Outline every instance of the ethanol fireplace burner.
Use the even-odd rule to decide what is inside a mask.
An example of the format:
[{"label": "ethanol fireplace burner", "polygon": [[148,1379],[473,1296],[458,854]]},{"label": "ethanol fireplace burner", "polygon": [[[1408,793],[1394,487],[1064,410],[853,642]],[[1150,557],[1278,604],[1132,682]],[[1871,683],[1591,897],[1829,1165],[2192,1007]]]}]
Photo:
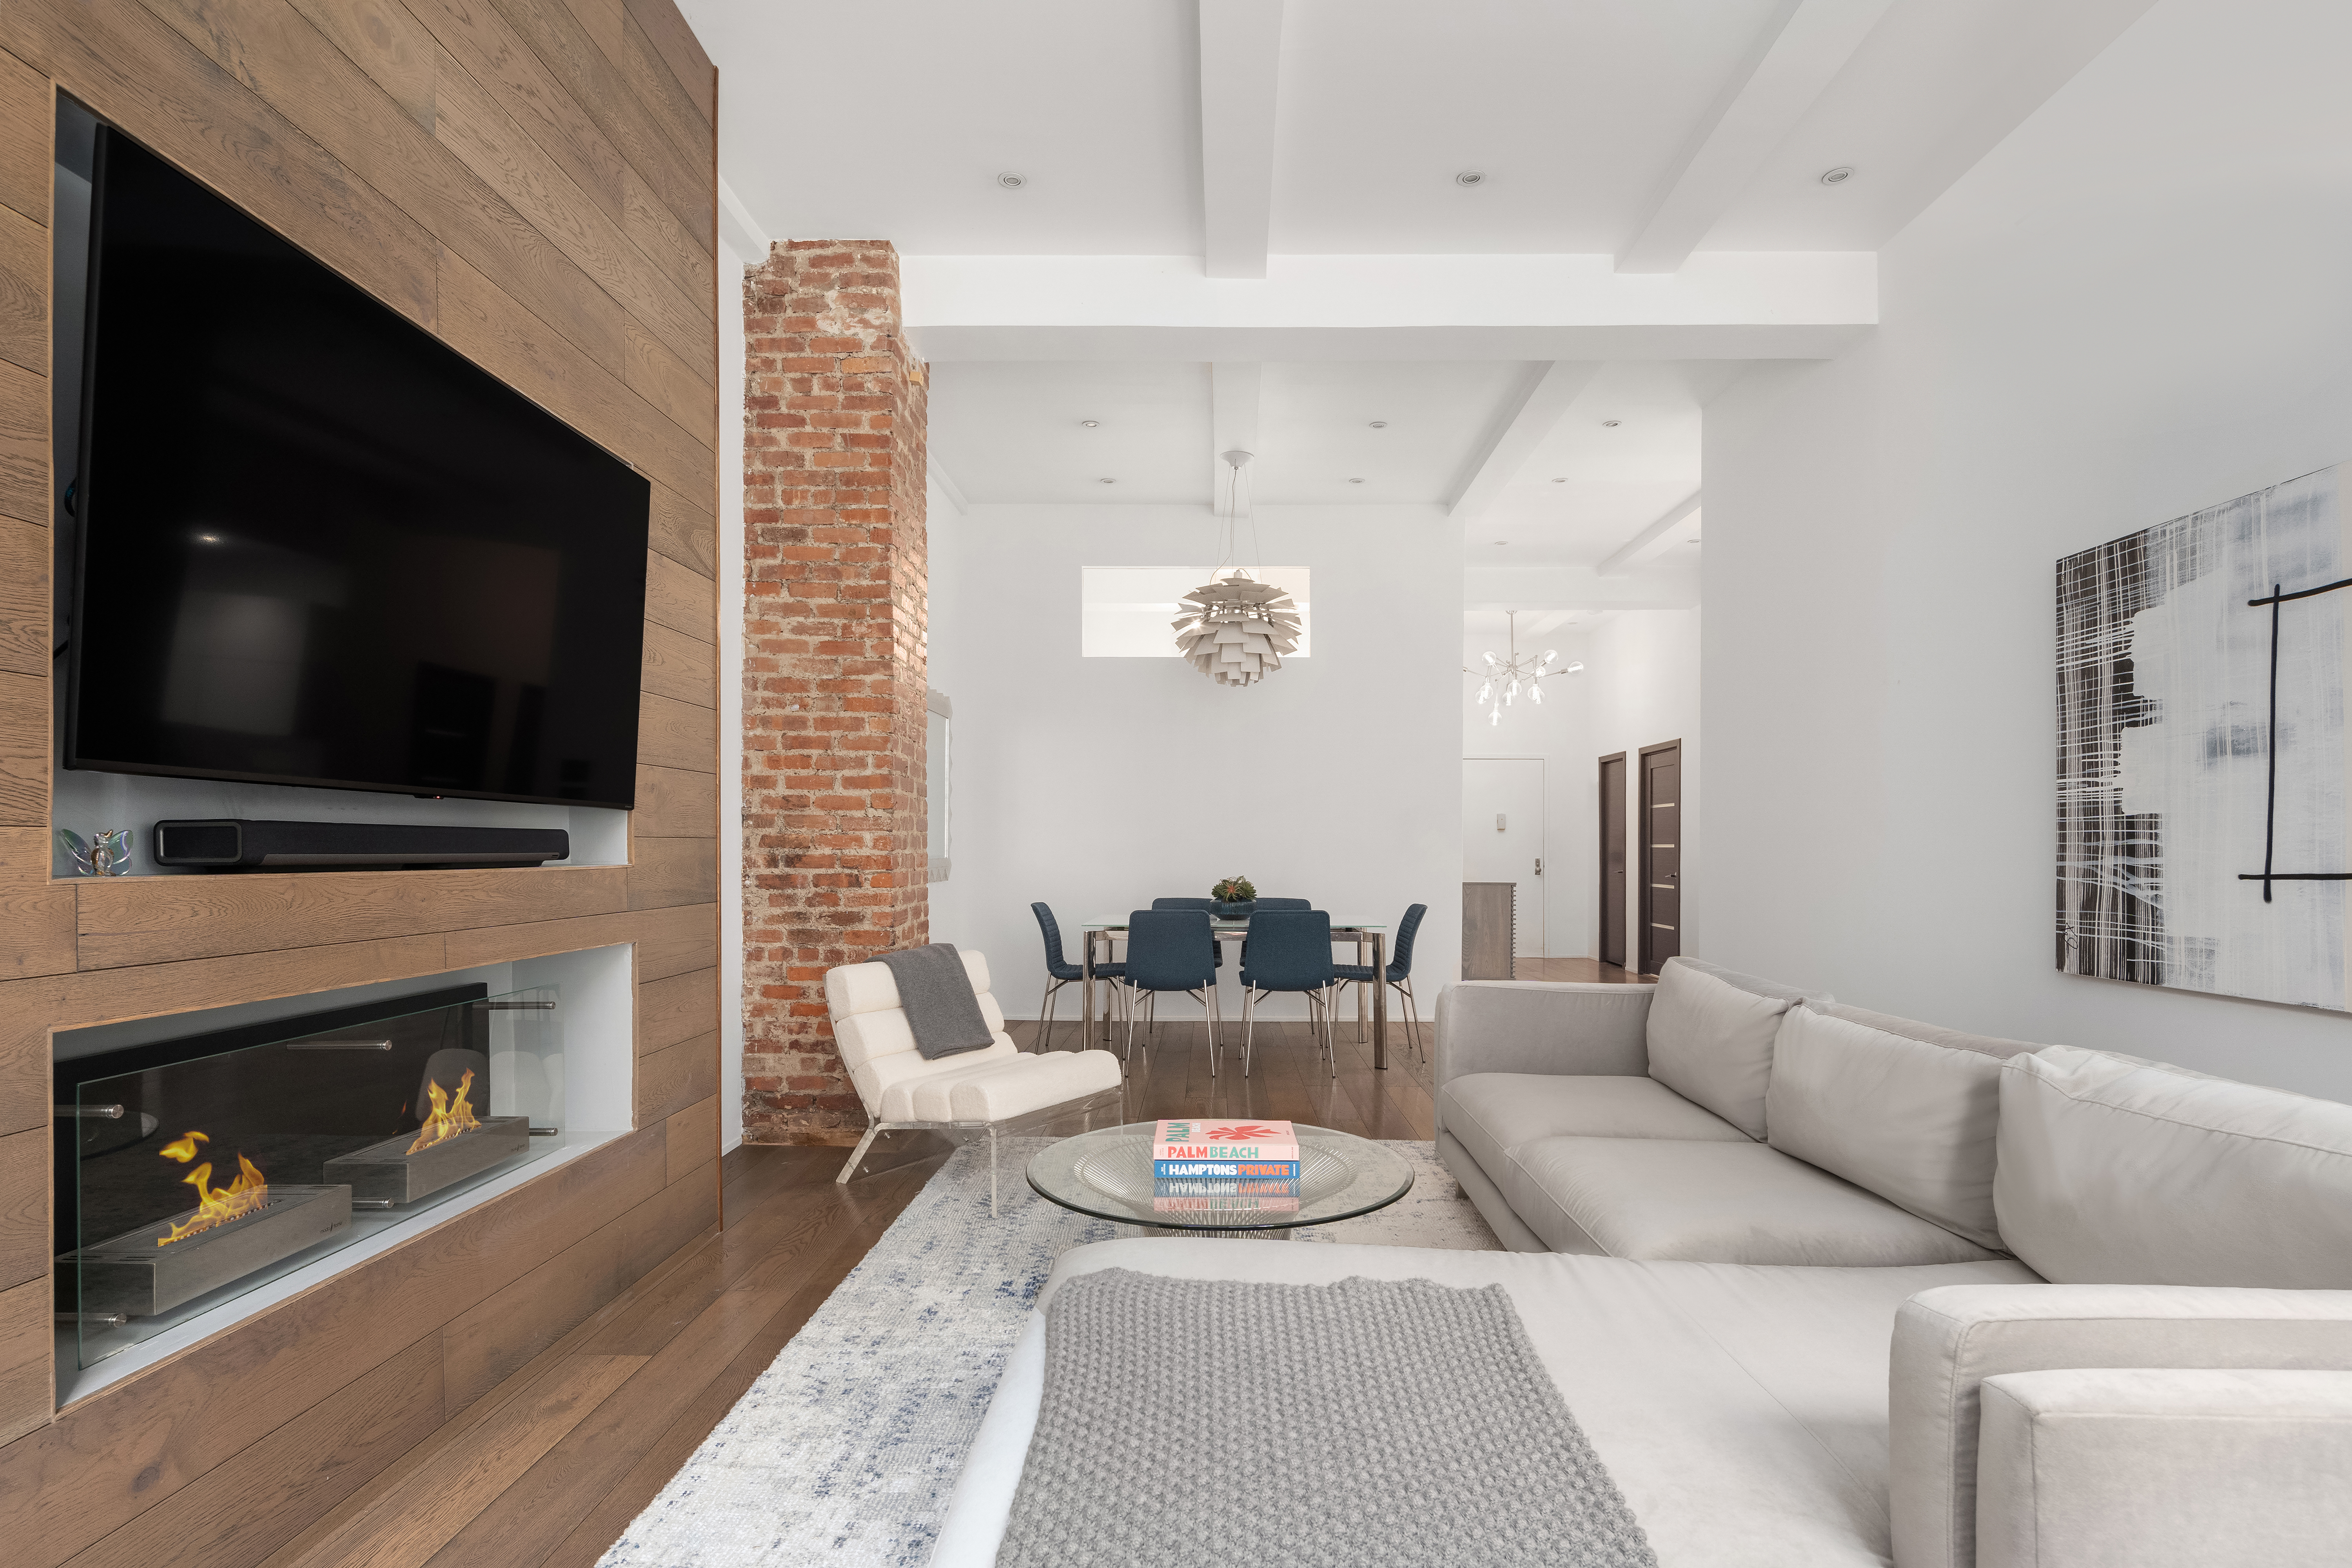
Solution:
[{"label": "ethanol fireplace burner", "polygon": [[238,1293],[361,1238],[370,1225],[408,1216],[534,1156],[534,1136],[561,1132],[562,1066],[552,986],[494,998],[478,983],[57,1060],[54,1193],[57,1311],[85,1367]]}]

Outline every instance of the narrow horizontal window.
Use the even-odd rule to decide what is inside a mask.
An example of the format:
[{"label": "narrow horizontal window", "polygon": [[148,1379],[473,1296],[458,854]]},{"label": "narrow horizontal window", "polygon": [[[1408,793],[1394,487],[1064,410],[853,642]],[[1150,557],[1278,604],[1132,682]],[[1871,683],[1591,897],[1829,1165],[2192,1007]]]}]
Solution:
[{"label": "narrow horizontal window", "polygon": [[[1082,566],[1082,656],[1088,658],[1179,658],[1173,625],[1181,613],[1181,599],[1191,590],[1211,580],[1211,567],[1160,567]],[[1303,629],[1296,651],[1285,658],[1304,658],[1310,653],[1309,569],[1303,567],[1250,568],[1250,575],[1285,589],[1296,601]]]}]

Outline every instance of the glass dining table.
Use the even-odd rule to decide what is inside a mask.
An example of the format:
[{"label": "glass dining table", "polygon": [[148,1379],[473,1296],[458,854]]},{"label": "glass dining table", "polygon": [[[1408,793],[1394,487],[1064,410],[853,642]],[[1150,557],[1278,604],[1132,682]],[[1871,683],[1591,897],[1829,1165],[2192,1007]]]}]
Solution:
[{"label": "glass dining table", "polygon": [[[1109,1045],[1111,1037],[1108,1006],[1097,1013],[1095,970],[1097,962],[1112,963],[1114,945],[1128,931],[1126,920],[1097,919],[1081,921],[1085,1030],[1080,1038]],[[1388,1068],[1388,986],[1376,983],[1358,986],[1358,1037],[1361,1040],[1369,1027],[1375,1069]],[[1357,964],[1369,966],[1377,977],[1385,973],[1388,922],[1343,921],[1334,916],[1330,929],[1335,942],[1354,941]],[[1238,944],[1248,932],[1247,919],[1228,921],[1211,918],[1213,941]]]}]

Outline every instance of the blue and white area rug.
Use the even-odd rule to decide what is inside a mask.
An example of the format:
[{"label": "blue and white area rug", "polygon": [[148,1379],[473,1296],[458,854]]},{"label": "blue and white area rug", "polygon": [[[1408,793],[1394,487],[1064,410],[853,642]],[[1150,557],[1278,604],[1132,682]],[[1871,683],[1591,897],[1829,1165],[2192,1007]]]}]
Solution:
[{"label": "blue and white area rug", "polygon": [[[927,1562],[962,1460],[997,1385],[1007,1355],[1056,1256],[1074,1245],[1113,1238],[1118,1227],[1052,1205],[1033,1194],[1016,1174],[1049,1139],[1006,1140],[999,1155],[1009,1171],[999,1218],[989,1217],[987,1149],[971,1144],[953,1154],[602,1561],[599,1568],[726,1568],[814,1563],[859,1568],[917,1568]],[[1298,1231],[1298,1240],[1494,1250],[1500,1245],[1426,1143],[1393,1142],[1414,1167],[1415,1185],[1403,1200],[1369,1216]]]}]

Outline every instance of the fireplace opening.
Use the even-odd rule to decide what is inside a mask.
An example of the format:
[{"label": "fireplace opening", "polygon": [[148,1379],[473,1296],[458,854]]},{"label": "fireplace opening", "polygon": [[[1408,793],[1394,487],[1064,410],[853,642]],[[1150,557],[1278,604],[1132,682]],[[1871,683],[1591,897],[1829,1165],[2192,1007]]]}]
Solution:
[{"label": "fireplace opening", "polygon": [[562,1142],[565,1101],[559,988],[551,984],[494,995],[479,983],[152,1042],[56,1061],[54,1201],[57,1312],[82,1368],[551,1152]]}]

